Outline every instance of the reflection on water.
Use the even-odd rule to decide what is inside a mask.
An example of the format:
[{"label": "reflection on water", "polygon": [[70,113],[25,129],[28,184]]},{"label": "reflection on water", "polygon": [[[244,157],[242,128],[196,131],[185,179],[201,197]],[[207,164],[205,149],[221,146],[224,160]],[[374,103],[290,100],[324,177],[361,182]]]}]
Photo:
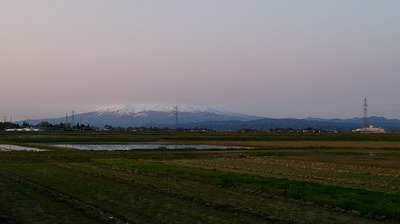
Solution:
[{"label": "reflection on water", "polygon": [[0,151],[44,151],[46,150],[35,148],[30,147],[26,147],[15,145],[10,145],[0,144]]},{"label": "reflection on water", "polygon": [[187,148],[194,149],[204,150],[211,149],[249,149],[250,147],[227,146],[209,145],[192,145],[184,144],[180,145],[174,144],[59,144],[54,146],[58,147],[67,148],[71,148],[83,150],[124,150],[147,149],[189,149]]}]

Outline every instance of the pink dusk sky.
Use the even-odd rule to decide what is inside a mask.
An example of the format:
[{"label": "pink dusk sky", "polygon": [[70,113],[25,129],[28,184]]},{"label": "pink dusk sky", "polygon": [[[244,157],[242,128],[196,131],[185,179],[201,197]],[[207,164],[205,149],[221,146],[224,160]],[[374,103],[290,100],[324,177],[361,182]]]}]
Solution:
[{"label": "pink dusk sky", "polygon": [[14,120],[34,118],[61,117],[73,110],[77,113],[90,111],[102,105],[155,103],[190,104],[267,117],[281,118],[290,117],[349,118],[362,116],[363,97],[368,97],[369,115],[400,119],[400,0],[196,0],[1,0],[0,5],[0,116],[12,116]]}]

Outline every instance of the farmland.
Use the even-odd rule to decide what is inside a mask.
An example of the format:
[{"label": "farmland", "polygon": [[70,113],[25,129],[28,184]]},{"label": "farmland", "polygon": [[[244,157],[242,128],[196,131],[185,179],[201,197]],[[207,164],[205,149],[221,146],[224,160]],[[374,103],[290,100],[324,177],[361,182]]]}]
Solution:
[{"label": "farmland", "polygon": [[[128,132],[44,133],[0,133],[0,143],[42,149],[47,151],[0,151],[0,223],[400,223],[400,134],[310,133],[253,133],[219,132],[196,133],[180,132]],[[54,144],[120,144],[137,143],[202,144],[254,147],[249,149],[204,150],[184,149],[175,150],[162,148],[153,150],[97,151],[56,148]]]}]

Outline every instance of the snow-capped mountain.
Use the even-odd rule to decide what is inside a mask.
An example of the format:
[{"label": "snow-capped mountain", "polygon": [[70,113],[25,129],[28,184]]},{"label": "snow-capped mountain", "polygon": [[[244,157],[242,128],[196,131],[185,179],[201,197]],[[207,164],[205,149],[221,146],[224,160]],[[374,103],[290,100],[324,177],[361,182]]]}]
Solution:
[{"label": "snow-capped mountain", "polygon": [[98,126],[103,126],[107,124],[114,126],[130,127],[147,126],[173,126],[178,120],[178,125],[191,123],[195,124],[200,122],[211,121],[224,121],[231,120],[244,121],[258,119],[260,118],[258,117],[219,111],[214,109],[189,105],[152,104],[140,104],[136,105],[129,104],[125,105],[117,105],[105,107],[94,112],[89,113],[85,116],[88,122],[95,124]]},{"label": "snow-capped mountain", "polygon": [[189,105],[181,105],[159,104],[138,104],[134,105],[130,104],[121,104],[119,105],[114,105],[102,108],[96,111],[100,114],[103,113],[112,113],[116,115],[133,115],[140,114],[148,112],[162,112],[171,113],[171,112],[175,113],[176,109],[180,114],[181,112],[188,113],[192,113],[207,112],[212,113],[223,114],[223,112],[208,108]]},{"label": "snow-capped mountain", "polygon": [[[290,128],[294,129],[317,128],[325,130],[336,130],[349,131],[361,127],[363,122],[363,118],[341,119],[321,119],[315,118],[297,119],[293,118],[289,119],[283,119],[265,118],[229,112],[222,111],[214,109],[189,105],[141,104],[128,104],[124,105],[119,105],[105,106],[87,113],[76,114],[72,116],[53,119],[24,120],[33,126],[45,120],[51,124],[67,123],[78,123],[102,128],[106,125],[110,125],[114,127],[138,127],[142,126],[149,127],[165,127],[174,128],[177,120],[179,127],[190,128],[199,127],[217,130],[237,130],[244,129],[267,130],[277,128]],[[387,119],[383,117],[369,117],[370,124],[375,126],[384,128],[389,131],[396,131],[400,130],[400,120],[394,119]],[[16,123],[22,124],[23,120]]]},{"label": "snow-capped mountain", "polygon": [[[102,127],[109,125],[116,127],[138,127],[142,126],[167,127],[175,127],[176,121],[178,122],[178,126],[190,126],[195,127],[198,123],[214,121],[248,121],[262,118],[260,117],[247,115],[229,112],[225,112],[214,109],[189,105],[156,104],[124,104],[120,105],[116,105],[106,106],[93,111],[74,115],[74,123],[90,124],[91,126]],[[64,118],[35,120],[25,120],[29,123],[34,125],[43,121],[47,121],[50,123],[65,123],[67,118],[63,117]],[[72,117],[69,117],[68,123],[72,123]]]}]

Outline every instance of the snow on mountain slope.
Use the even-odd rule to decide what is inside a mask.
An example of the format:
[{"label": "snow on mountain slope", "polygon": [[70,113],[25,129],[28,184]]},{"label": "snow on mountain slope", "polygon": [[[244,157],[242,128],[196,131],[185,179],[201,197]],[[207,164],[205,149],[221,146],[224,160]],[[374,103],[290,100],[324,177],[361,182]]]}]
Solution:
[{"label": "snow on mountain slope", "polygon": [[85,113],[84,120],[101,127],[106,124],[120,126],[124,127],[144,125],[147,126],[159,126],[176,124],[176,106],[178,113],[178,124],[192,123],[195,124],[199,122],[210,121],[226,121],[230,120],[245,121],[260,119],[260,117],[246,115],[242,114],[226,112],[222,112],[218,110],[190,105],[185,104],[181,105],[165,104],[122,104],[118,105],[105,106],[93,112]]},{"label": "snow on mountain slope", "polygon": [[138,114],[149,111],[156,112],[160,112],[175,113],[177,107],[179,113],[185,112],[192,113],[206,112],[210,113],[221,114],[225,114],[217,110],[212,109],[208,108],[189,105],[182,105],[160,104],[134,104],[136,105],[130,104],[121,104],[115,105],[105,107],[96,111],[100,114],[105,113],[111,113],[121,115],[133,115]]},{"label": "snow on mountain slope", "polygon": [[[195,126],[201,122],[224,121],[247,121],[261,119],[261,117],[228,112],[222,112],[218,110],[208,108],[189,105],[155,104],[122,104],[118,105],[105,106],[99,109],[79,114],[75,114],[75,121],[78,121],[84,124],[89,124],[96,127],[103,127],[106,125],[125,127],[137,127],[142,126],[151,127],[174,127],[177,121],[178,125]],[[58,123],[67,122],[65,117],[60,118],[52,119],[29,120],[29,123],[36,124],[44,120],[53,123]],[[178,114],[176,114],[176,105],[178,108]]]}]

